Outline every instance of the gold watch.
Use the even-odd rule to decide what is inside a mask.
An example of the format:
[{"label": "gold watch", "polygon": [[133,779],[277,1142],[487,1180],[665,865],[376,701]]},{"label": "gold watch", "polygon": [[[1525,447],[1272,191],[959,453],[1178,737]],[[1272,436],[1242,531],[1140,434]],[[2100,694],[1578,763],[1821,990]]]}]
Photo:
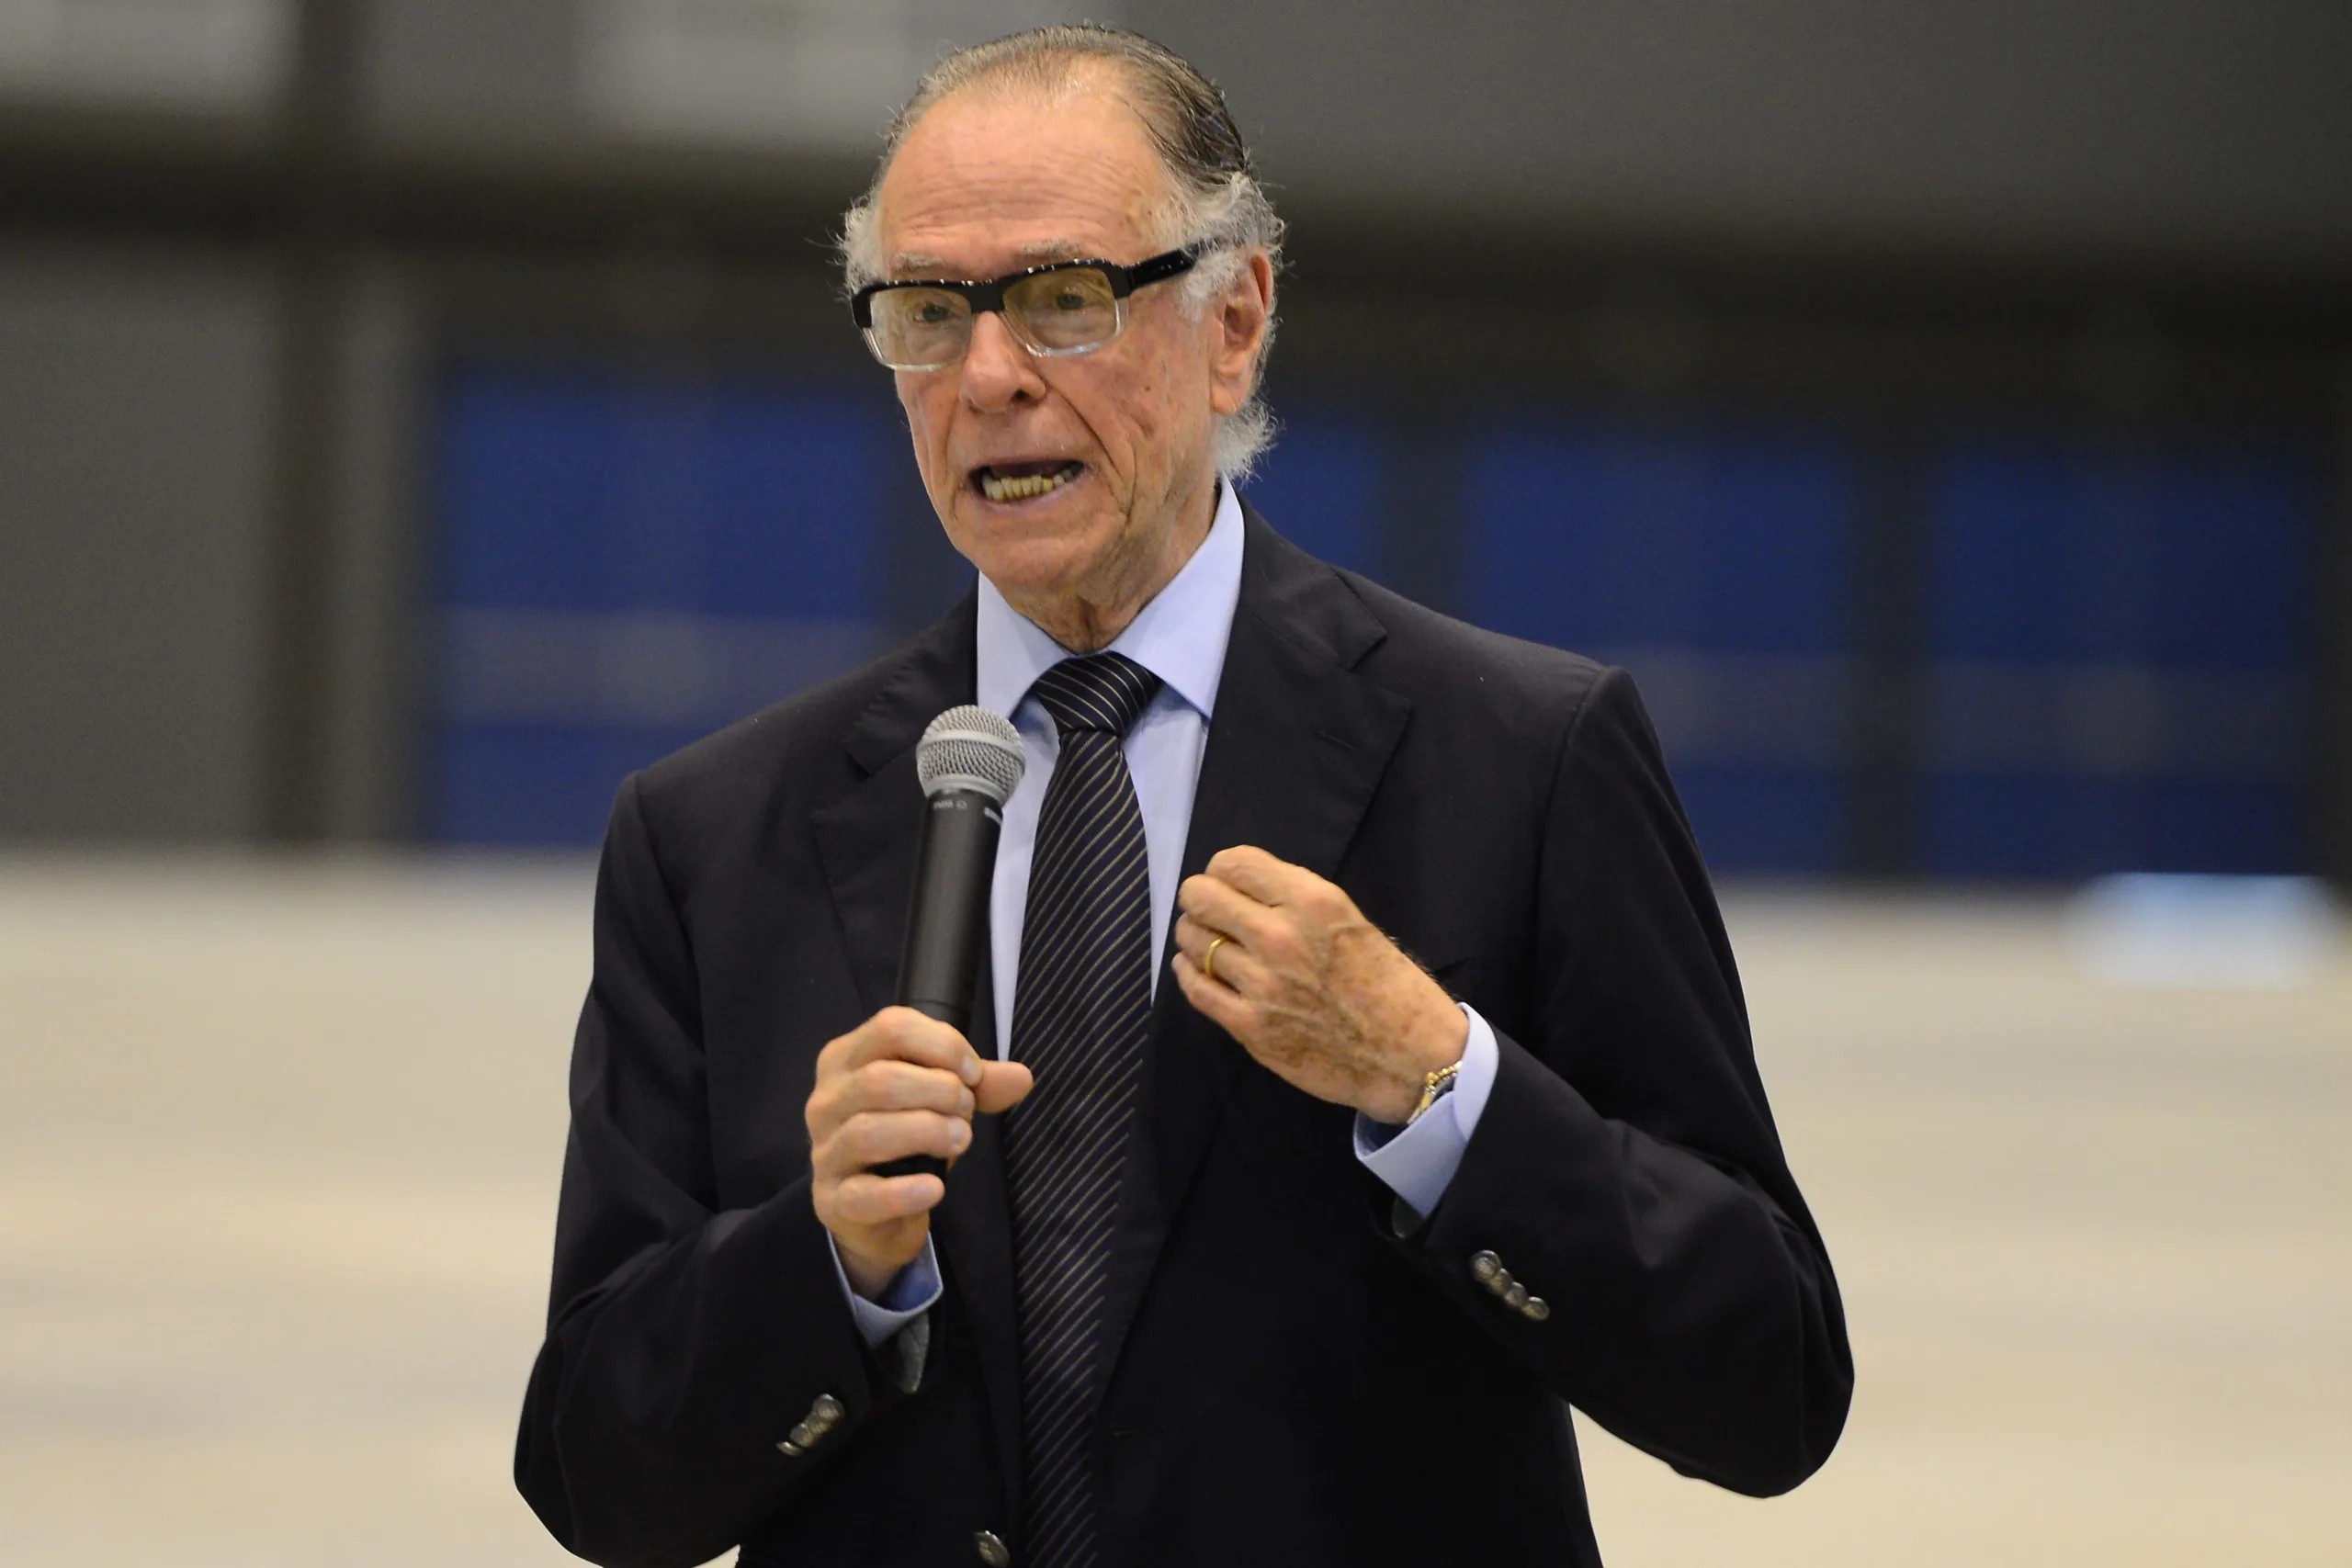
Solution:
[{"label": "gold watch", "polygon": [[1462,1061],[1457,1060],[1444,1067],[1430,1072],[1425,1077],[1421,1097],[1404,1125],[1410,1126],[1451,1089],[1460,1070]]}]

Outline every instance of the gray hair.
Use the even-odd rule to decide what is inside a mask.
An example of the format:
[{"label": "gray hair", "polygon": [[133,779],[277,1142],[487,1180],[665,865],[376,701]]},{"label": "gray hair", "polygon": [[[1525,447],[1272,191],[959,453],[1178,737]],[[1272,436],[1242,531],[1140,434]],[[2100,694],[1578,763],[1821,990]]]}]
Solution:
[{"label": "gray hair", "polygon": [[[1158,154],[1171,192],[1159,223],[1166,244],[1189,246],[1200,254],[1200,263],[1178,283],[1182,307],[1194,316],[1230,288],[1254,252],[1263,252],[1279,273],[1283,225],[1256,175],[1250,153],[1216,85],[1173,51],[1136,33],[1083,22],[1041,28],[951,53],[931,71],[892,120],[873,181],[844,216],[840,248],[846,285],[852,291],[884,276],[876,206],[884,179],[907,134],[929,109],[958,90],[981,83],[1049,94],[1069,85],[1076,69],[1089,60],[1108,61],[1120,71],[1127,102],[1136,110]],[[1258,391],[1273,333],[1271,319],[1246,403],[1220,422],[1215,437],[1218,470],[1230,483],[1244,482],[1274,438],[1275,421]]]}]

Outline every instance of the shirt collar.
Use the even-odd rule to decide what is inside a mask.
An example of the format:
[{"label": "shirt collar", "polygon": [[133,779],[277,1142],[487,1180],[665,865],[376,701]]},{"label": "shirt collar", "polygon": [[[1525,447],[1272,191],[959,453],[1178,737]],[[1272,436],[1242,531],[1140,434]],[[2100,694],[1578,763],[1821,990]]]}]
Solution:
[{"label": "shirt collar", "polygon": [[[1205,719],[1212,716],[1239,593],[1243,557],[1243,524],[1237,492],[1220,480],[1218,503],[1206,538],[1171,581],[1142,610],[1109,648],[1150,671]],[[1011,716],[1044,671],[1071,655],[1047,634],[1012,608],[984,573],[978,587],[976,696],[980,705]]]}]

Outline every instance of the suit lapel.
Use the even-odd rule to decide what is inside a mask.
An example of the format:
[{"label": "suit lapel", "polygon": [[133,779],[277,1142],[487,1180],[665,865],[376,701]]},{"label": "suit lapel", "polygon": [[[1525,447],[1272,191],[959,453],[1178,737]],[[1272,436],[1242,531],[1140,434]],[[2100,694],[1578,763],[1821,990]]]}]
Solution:
[{"label": "suit lapel", "polygon": [[[1329,567],[1295,549],[1247,506],[1243,586],[1218,691],[1182,863],[1184,876],[1195,875],[1220,849],[1249,843],[1330,878],[1336,872],[1408,718],[1408,700],[1354,673],[1354,666],[1385,635],[1376,619]],[[1193,1010],[1164,969],[1155,1001],[1144,1111],[1128,1163],[1123,1221],[1109,1282],[1103,1349],[1106,1369],[1114,1364],[1163,1244],[1213,1135],[1246,1054],[1227,1034]]]},{"label": "suit lapel", "polygon": [[913,754],[924,727],[945,707],[973,700],[977,597],[969,595],[919,640],[844,737],[844,747],[861,779],[812,815],[812,824],[862,1001],[869,1015],[888,1002],[895,987],[922,808]]},{"label": "suit lapel", "polygon": [[[976,599],[969,595],[916,645],[907,663],[888,682],[845,739],[846,750],[863,777],[845,793],[813,814],[813,828],[863,1006],[869,1016],[888,1003],[895,988],[922,809],[913,755],[923,728],[942,709],[974,700]],[[1008,1500],[1018,1506],[1021,1457],[1019,1367],[1009,1219],[997,1117],[976,1118],[974,1143],[949,1175],[946,1196],[935,1212],[933,1233],[975,1340],[991,1409]],[[983,955],[970,1041],[985,1060],[996,1054],[989,962]]]}]

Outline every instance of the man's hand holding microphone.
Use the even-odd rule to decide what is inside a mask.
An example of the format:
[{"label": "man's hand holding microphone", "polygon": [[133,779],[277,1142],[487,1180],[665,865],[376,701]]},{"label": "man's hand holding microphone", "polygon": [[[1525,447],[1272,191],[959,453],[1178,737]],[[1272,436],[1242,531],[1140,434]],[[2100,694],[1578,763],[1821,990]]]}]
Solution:
[{"label": "man's hand holding microphone", "polygon": [[922,1251],[932,1209],[944,1197],[944,1181],[934,1174],[884,1175],[872,1168],[909,1156],[930,1156],[950,1165],[970,1145],[974,1112],[1001,1113],[1030,1092],[1030,1069],[1017,1063],[983,1061],[956,1028],[904,1006],[891,1006],[827,1045],[818,1057],[815,1087],[806,1107],[813,1170],[812,1197],[817,1216],[831,1234],[852,1287],[869,1299],[877,1299],[898,1273]]},{"label": "man's hand holding microphone", "polygon": [[915,759],[925,804],[896,1001],[823,1047],[805,1114],[810,1139],[813,1209],[830,1232],[853,1290],[874,1301],[923,1248],[931,1211],[945,1196],[944,1171],[971,1145],[973,1115],[1001,1112],[1028,1094],[1034,1080],[1025,1066],[982,1060],[967,1039],[987,926],[989,897],[1003,807],[1026,768],[1020,734],[1004,716],[973,705],[945,710],[926,728]]}]

